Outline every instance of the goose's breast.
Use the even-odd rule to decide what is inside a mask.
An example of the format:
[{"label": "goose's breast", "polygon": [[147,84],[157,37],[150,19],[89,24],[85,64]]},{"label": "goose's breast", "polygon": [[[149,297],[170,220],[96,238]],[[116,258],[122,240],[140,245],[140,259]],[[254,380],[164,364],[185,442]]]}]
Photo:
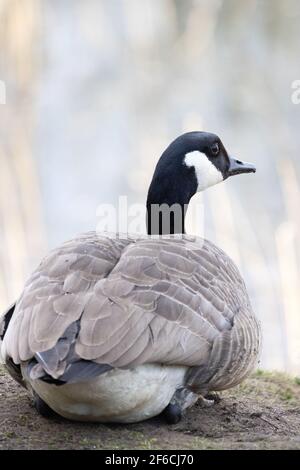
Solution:
[{"label": "goose's breast", "polygon": [[84,421],[113,422],[134,422],[150,418],[159,414],[169,403],[176,389],[183,384],[186,371],[186,367],[156,365],[158,364],[146,364],[130,370],[114,369],[92,380],[80,383],[58,386],[38,380],[30,380],[30,384],[37,394],[57,413],[69,419]]}]

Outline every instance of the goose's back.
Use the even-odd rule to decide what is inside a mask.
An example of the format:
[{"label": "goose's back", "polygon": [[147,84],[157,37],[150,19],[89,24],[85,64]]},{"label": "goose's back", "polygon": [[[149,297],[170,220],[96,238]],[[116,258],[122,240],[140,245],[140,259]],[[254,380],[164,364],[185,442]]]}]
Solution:
[{"label": "goose's back", "polygon": [[140,364],[153,363],[184,365],[189,367],[187,379],[189,386],[197,390],[223,389],[238,383],[252,368],[257,358],[260,344],[260,329],[251,307],[244,283],[235,265],[225,253],[208,241],[194,237],[156,239],[135,236],[124,238],[97,234],[92,231],[66,243],[48,255],[29,279],[17,304],[3,340],[4,354],[17,364],[36,359],[39,366],[53,377],[59,378],[67,372],[72,363],[74,372],[68,375],[75,374],[74,364],[81,362],[81,367],[102,366],[103,372],[111,368],[132,368]]}]

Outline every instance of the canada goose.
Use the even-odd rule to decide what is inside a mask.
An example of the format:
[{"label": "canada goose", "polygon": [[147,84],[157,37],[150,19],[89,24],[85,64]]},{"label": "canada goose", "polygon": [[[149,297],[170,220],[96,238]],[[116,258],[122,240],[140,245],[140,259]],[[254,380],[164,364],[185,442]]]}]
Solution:
[{"label": "canada goose", "polygon": [[155,416],[165,410],[166,419],[173,423],[180,419],[182,411],[210,392],[222,390],[240,383],[255,366],[260,347],[260,327],[253,313],[243,280],[232,260],[221,250],[207,240],[185,234],[178,238],[174,234],[184,232],[184,218],[187,205],[194,194],[233,175],[255,171],[254,166],[229,157],[219,137],[213,134],[201,132],[190,132],[179,137],[166,149],[158,162],[148,194],[148,235],[165,233],[160,215],[155,221],[150,209],[154,204],[178,205],[184,209],[179,221],[172,218],[168,237],[130,236],[119,238],[93,232],[81,235],[55,249],[44,259],[30,277],[19,299],[4,315],[0,324],[1,354],[8,370],[14,378],[33,392],[37,409],[44,415],[50,409],[67,418],[76,420],[107,422],[136,422]]}]

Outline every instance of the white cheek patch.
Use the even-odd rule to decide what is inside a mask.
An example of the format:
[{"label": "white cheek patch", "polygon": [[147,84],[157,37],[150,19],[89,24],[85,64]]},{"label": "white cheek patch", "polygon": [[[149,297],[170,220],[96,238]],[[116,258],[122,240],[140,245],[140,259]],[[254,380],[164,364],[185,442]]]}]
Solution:
[{"label": "white cheek patch", "polygon": [[213,165],[204,153],[198,151],[194,151],[187,154],[184,160],[185,164],[189,167],[194,167],[195,169],[198,185],[197,192],[202,191],[211,186],[223,181],[223,176],[221,172]]}]

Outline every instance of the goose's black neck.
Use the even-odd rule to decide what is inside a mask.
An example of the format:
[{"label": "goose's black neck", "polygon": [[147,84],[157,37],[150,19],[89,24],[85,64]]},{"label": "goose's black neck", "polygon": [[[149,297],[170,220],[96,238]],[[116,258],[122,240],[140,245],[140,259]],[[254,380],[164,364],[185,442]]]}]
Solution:
[{"label": "goose's black neck", "polygon": [[245,173],[256,172],[255,168],[252,164],[240,161],[229,156],[220,139],[216,134],[195,131],[184,134],[175,139],[163,153],[157,164],[149,190],[147,201],[147,230],[149,235],[159,235],[185,233],[185,217],[190,200],[197,190],[203,190],[234,175]]},{"label": "goose's black neck", "polygon": [[152,199],[152,195],[151,193],[147,200],[147,231],[148,235],[157,235],[180,234],[185,234],[185,218],[188,207],[189,198],[187,198],[186,202],[179,202],[174,199],[166,197],[160,200],[164,202],[156,201],[156,197]]},{"label": "goose's black neck", "polygon": [[172,143],[161,157],[156,167],[152,181],[149,188],[147,203],[147,229],[148,235],[161,235],[185,233],[185,217],[190,200],[197,190],[198,183],[195,173],[195,169],[185,165],[184,160],[186,151],[180,139]]}]

